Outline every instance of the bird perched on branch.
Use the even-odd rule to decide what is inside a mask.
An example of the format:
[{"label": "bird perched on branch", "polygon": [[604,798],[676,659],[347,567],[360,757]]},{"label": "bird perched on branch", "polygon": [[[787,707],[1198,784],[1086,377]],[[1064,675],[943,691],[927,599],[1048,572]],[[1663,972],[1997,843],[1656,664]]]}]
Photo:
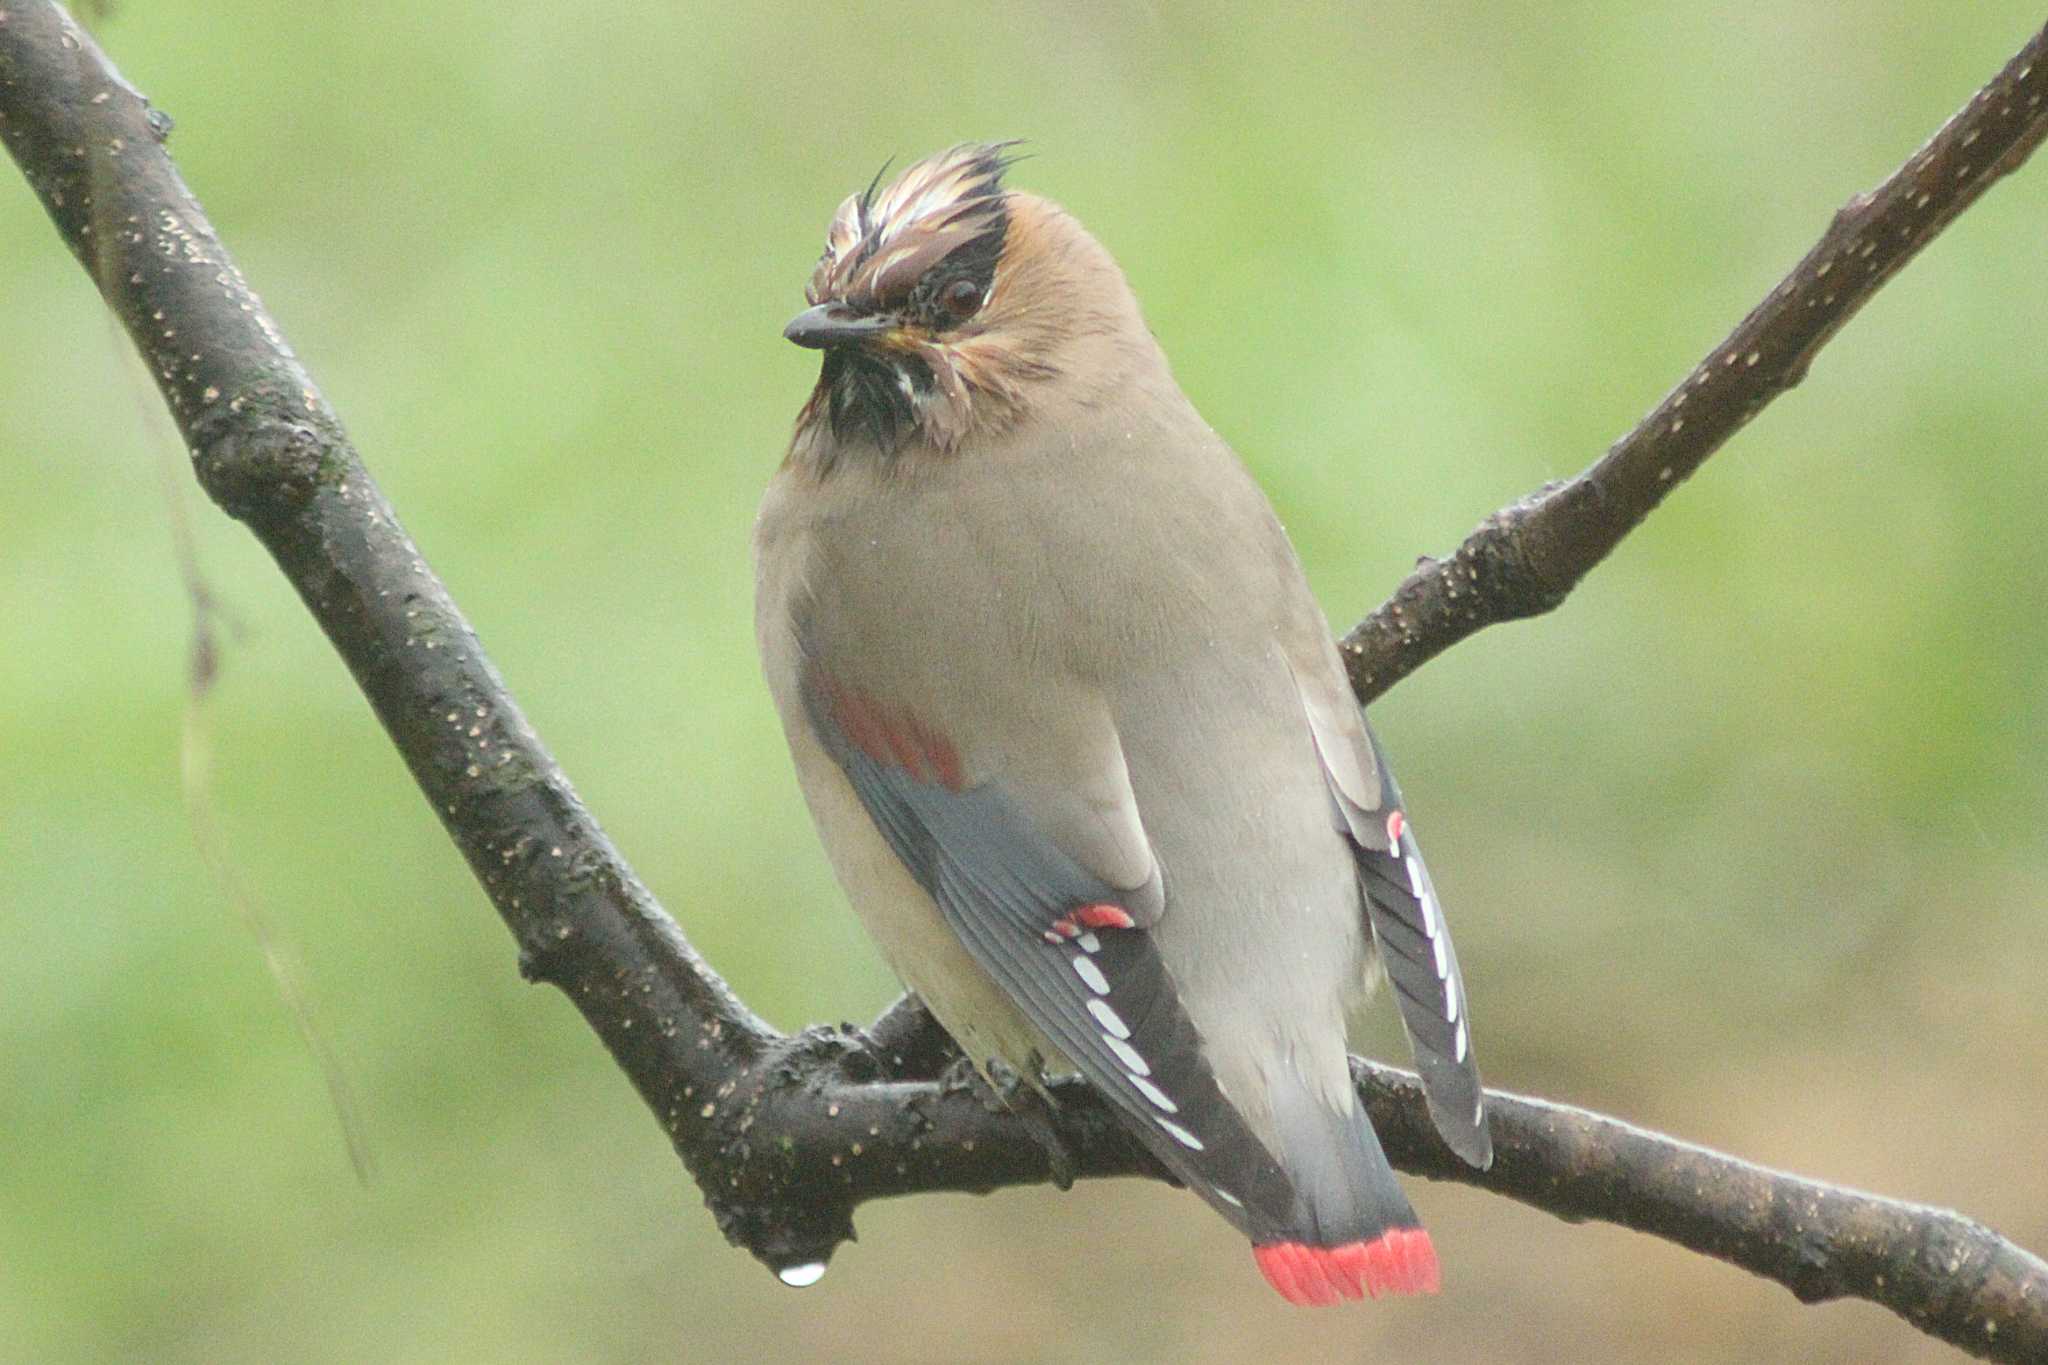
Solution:
[{"label": "bird perched on branch", "polygon": [[1492,1159],[1460,976],[1445,922],[1388,767],[1348,685],[1331,635],[1275,514],[1244,468],[1180,391],[1116,262],[1069,214],[1047,200],[1003,186],[1008,144],[968,144],[935,155],[840,205],[788,340],[823,353],[822,371],[756,525],[757,631],[765,669],[809,805],[838,876],[888,961],[977,1066],[1028,1080],[1078,1070],[1168,1169],[1250,1238],[1265,1278],[1296,1304],[1438,1289],[1439,1263],[1362,1110],[1347,1065],[1346,1017],[1368,992],[1377,948],[1414,1049],[1435,1123],[1452,1150],[1479,1167]]}]

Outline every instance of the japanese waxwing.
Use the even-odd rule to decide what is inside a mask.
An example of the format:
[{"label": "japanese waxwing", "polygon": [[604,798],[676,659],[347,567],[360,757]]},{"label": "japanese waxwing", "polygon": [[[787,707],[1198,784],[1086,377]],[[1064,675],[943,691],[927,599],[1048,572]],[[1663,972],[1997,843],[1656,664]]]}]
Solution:
[{"label": "japanese waxwing", "polygon": [[822,370],[761,510],[755,534],[758,645],[804,793],[838,877],[888,962],[975,1064],[1031,1079],[1078,1071],[1169,1170],[1251,1240],[1263,1275],[1294,1304],[1438,1289],[1440,1265],[1364,1113],[1347,1066],[1346,1018],[1384,967],[1412,1044],[1435,1125],[1453,1151],[1481,1168],[1492,1159],[1462,984],[1445,921],[1385,760],[1348,685],[1329,630],[1276,515],[1245,469],[1180,391],[1119,268],[1100,244],[1055,203],[1002,185],[1008,144],[966,144],[935,155],[840,205],[788,340],[823,353]]}]

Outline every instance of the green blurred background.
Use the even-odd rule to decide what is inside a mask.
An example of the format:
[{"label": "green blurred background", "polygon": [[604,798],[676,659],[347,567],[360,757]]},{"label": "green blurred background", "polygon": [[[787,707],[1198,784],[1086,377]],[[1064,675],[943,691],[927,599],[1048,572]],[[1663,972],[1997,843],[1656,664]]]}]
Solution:
[{"label": "green blurred background", "polygon": [[[1264,480],[1340,629],[1496,506],[1592,460],[1766,292],[1849,196],[1885,176],[2016,49],[2042,17],[2030,3],[1392,5],[1249,12],[1235,4],[796,7],[126,0],[99,33],[124,71],[179,121],[171,146],[191,183],[584,795],[709,958],[777,1024],[870,1016],[894,991],[829,880],[751,653],[748,524],[818,361],[780,341],[833,206],[880,164],[972,136],[1031,139],[1014,181],[1066,201],[1124,262],[1186,388]],[[188,625],[162,483],[174,450],[155,395],[13,173],[0,202],[0,937],[0,1359],[294,1361],[990,1360],[1922,1361],[1951,1355],[1870,1305],[1799,1306],[1783,1290],[1631,1232],[1565,1223],[1459,1186],[1415,1189],[1448,1268],[1442,1299],[1299,1313],[1266,1290],[1237,1236],[1185,1194],[1137,1181],[871,1205],[820,1287],[795,1293],[723,1243],[652,1119],[561,997],[520,984],[511,945],[308,617],[249,537],[180,480],[208,578],[242,626],[210,710],[219,818],[237,866],[299,955],[358,1098],[378,1169],[358,1185],[320,1078],[249,936],[197,858],[177,779]],[[1828,348],[1807,384],[1746,431],[1550,620],[1485,632],[1377,706],[1458,930],[1489,1078],[1801,1172],[1965,1211],[2048,1248],[2047,782],[2048,570],[2042,555],[2046,166],[2031,167],[1966,215]]]}]

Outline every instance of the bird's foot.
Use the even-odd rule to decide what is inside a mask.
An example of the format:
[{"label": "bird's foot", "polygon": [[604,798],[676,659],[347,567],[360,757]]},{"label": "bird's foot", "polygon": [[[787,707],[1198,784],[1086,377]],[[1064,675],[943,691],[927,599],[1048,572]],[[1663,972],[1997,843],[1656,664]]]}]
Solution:
[{"label": "bird's foot", "polygon": [[1027,1062],[1034,1079],[1028,1078],[1001,1058],[990,1057],[983,1068],[976,1068],[964,1054],[946,1068],[938,1081],[942,1095],[964,1090],[973,1094],[988,1112],[1015,1117],[1034,1144],[1046,1155],[1050,1181],[1061,1191],[1071,1188],[1078,1170],[1076,1155],[1059,1130],[1057,1106],[1043,1087],[1043,1061],[1034,1053]]}]

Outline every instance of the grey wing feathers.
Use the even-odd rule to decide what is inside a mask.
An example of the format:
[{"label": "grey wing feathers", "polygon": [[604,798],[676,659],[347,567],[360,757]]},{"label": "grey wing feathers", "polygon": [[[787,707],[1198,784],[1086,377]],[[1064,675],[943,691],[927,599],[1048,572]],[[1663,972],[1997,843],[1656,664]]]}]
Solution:
[{"label": "grey wing feathers", "polygon": [[1399,791],[1381,748],[1338,669],[1301,669],[1290,662],[1310,731],[1329,789],[1339,829],[1350,835],[1368,921],[1415,1056],[1434,1124],[1452,1151],[1481,1170],[1491,1165],[1492,1149],[1485,1123],[1481,1082],[1472,1053],[1464,987],[1441,906],[1405,816]]},{"label": "grey wing feathers", "polygon": [[1380,779],[1384,802],[1378,810],[1362,810],[1335,793],[1353,835],[1367,915],[1418,1065],[1433,1121],[1452,1151],[1481,1170],[1491,1165],[1492,1146],[1485,1122],[1482,1086],[1471,1047],[1466,995],[1451,938],[1434,886],[1404,815],[1399,792],[1375,736],[1365,732]]},{"label": "grey wing feathers", "polygon": [[1221,1092],[1148,930],[1140,927],[1054,930],[1059,921],[1084,907],[1120,905],[1127,896],[1096,877],[1035,830],[997,783],[959,789],[924,779],[865,750],[844,732],[818,692],[807,689],[807,708],[815,731],[898,858],[931,896],[955,936],[1033,1022],[1130,1121],[1130,1128],[1177,1176],[1253,1237],[1279,1235],[1299,1220],[1298,1197],[1285,1172]]}]

